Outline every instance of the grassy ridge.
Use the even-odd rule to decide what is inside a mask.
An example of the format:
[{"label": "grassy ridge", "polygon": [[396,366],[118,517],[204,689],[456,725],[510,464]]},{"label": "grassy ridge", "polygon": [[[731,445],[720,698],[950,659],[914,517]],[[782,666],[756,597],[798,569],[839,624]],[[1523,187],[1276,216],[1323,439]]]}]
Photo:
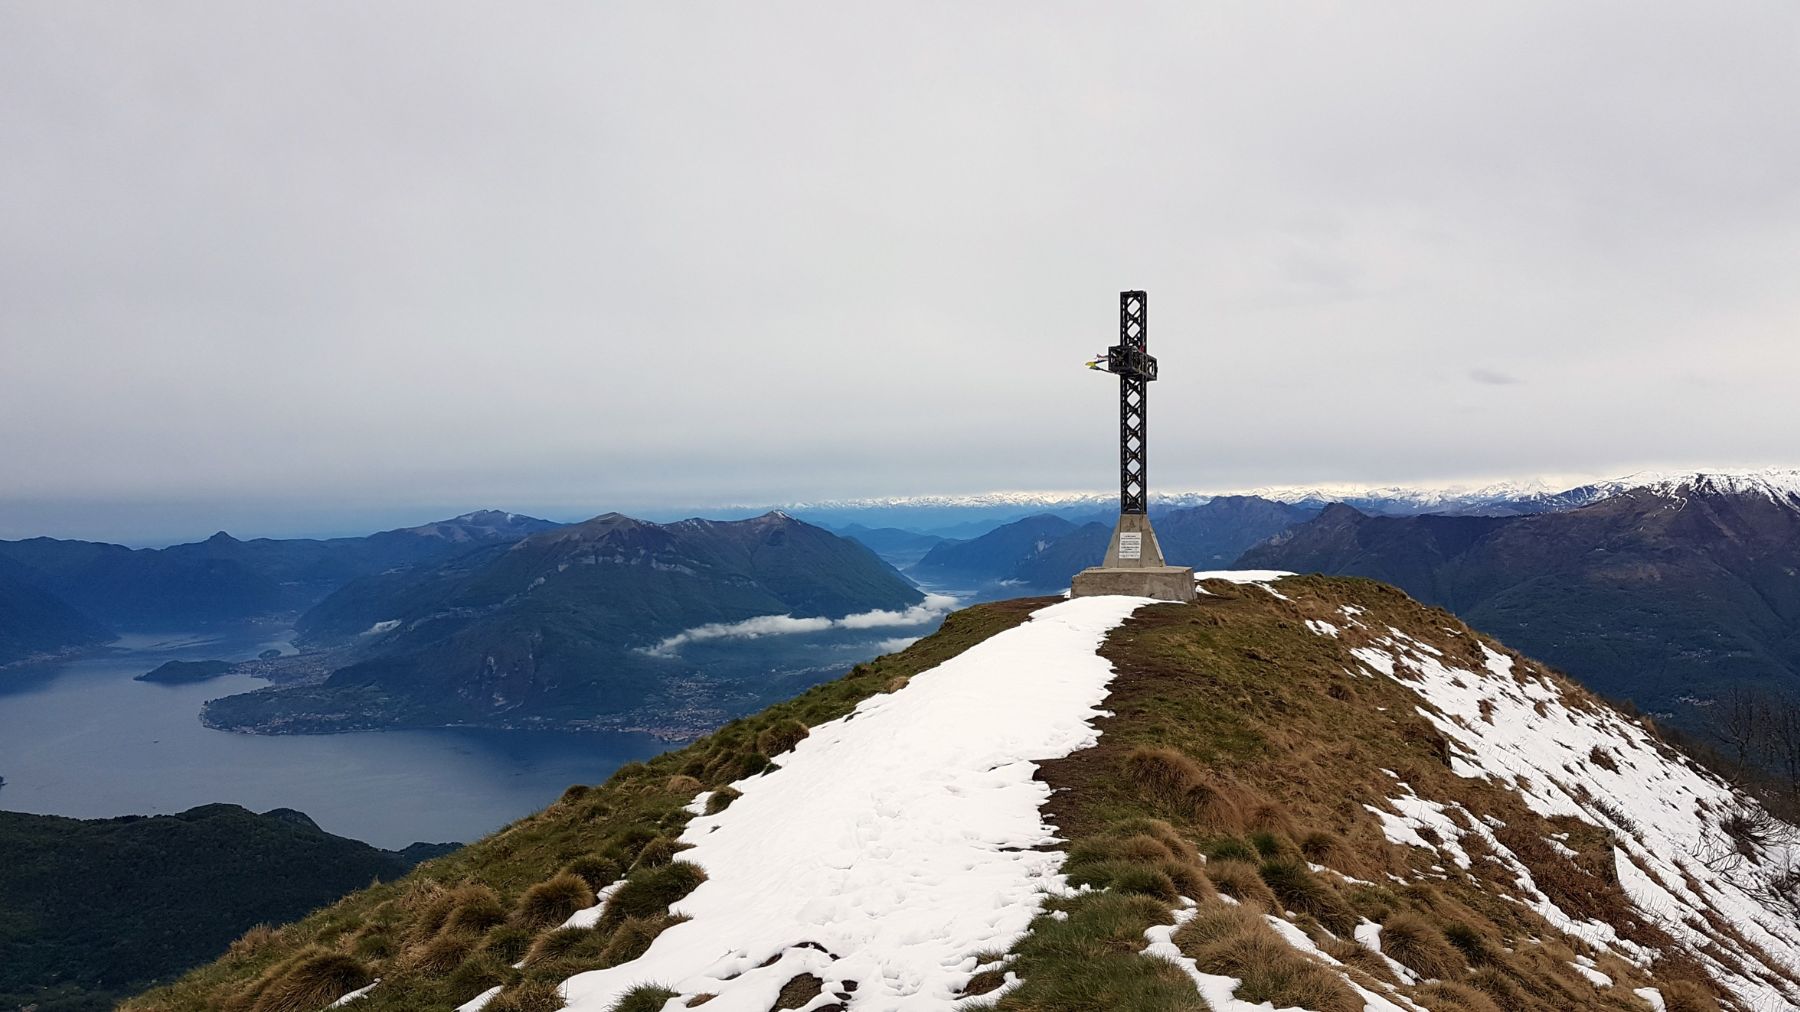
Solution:
[{"label": "grassy ridge", "polygon": [[[379,977],[382,983],[357,1005],[362,1012],[451,1008],[496,985],[506,985],[490,1012],[555,1008],[553,983],[585,970],[603,968],[636,958],[671,920],[666,908],[697,885],[704,873],[680,859],[676,838],[690,816],[683,810],[702,789],[718,790],[714,806],[730,803],[726,784],[761,771],[812,726],[843,716],[868,696],[899,688],[911,677],[1022,621],[1046,600],[1024,600],[977,606],[950,616],[938,633],[757,715],[734,722],[685,749],[621,768],[605,785],[571,787],[553,806],[394,882],[375,885],[285,927],[254,931],[235,942],[226,956],[170,985],[125,1002],[122,1009],[139,1012],[307,1012]],[[593,929],[559,930],[570,912],[593,904],[594,892],[622,878],[601,923]]]},{"label": "grassy ridge", "polygon": [[[1450,772],[1447,742],[1416,710],[1420,699],[1393,679],[1351,676],[1359,630],[1321,637],[1304,628],[1308,617],[1342,623],[1339,605],[1356,605],[1374,630],[1393,626],[1479,668],[1481,637],[1453,617],[1369,580],[1309,577],[1282,581],[1283,600],[1261,587],[1214,582],[1196,605],[1145,608],[1115,632],[1102,652],[1117,668],[1097,746],[1043,766],[1040,776],[1054,787],[1049,817],[1071,840],[1067,870],[1073,882],[1098,891],[1055,900],[1003,966],[1024,980],[991,1006],[1006,1012],[1204,1009],[1185,973],[1165,960],[1143,956],[1145,928],[1172,923],[1183,896],[1198,905],[1173,940],[1205,972],[1240,978],[1237,998],[1326,1012],[1360,1012],[1363,1004],[1341,974],[1283,941],[1263,915],[1286,917],[1371,991],[1389,984],[1438,1012],[1643,1011],[1631,988],[1655,985],[1682,1012],[1717,1010],[1711,981],[1658,927],[1639,916],[1617,884],[1608,834],[1576,819],[1541,819],[1512,791]],[[1540,889],[1571,915],[1605,920],[1637,943],[1665,952],[1653,980],[1640,969],[1557,931],[1521,902],[1510,872],[1471,849],[1472,868],[1433,867],[1430,852],[1390,844],[1365,803],[1379,806],[1393,792],[1392,769],[1422,797],[1458,802],[1476,818],[1501,821],[1500,839],[1528,866]],[[1351,939],[1363,920],[1381,924],[1383,951],[1420,981],[1406,984],[1387,959]],[[1588,955],[1617,985],[1598,989],[1568,963]],[[1544,844],[1552,836],[1563,839],[1573,858]],[[1571,706],[1592,701],[1568,685]]]}]

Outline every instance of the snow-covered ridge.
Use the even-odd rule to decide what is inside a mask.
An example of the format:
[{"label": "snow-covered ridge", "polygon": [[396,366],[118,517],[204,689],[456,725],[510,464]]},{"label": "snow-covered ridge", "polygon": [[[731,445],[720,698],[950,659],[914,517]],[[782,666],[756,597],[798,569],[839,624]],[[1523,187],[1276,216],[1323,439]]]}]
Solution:
[{"label": "snow-covered ridge", "polygon": [[[1372,643],[1352,651],[1370,676],[1396,679],[1421,697],[1420,711],[1453,745],[1450,768],[1459,776],[1488,780],[1520,795],[1529,808],[1541,816],[1573,816],[1612,833],[1617,879],[1642,918],[1671,935],[1748,1009],[1800,1008],[1800,896],[1789,870],[1800,867],[1800,831],[1765,817],[1755,803],[1653,739],[1646,730],[1611,709],[1572,698],[1558,682],[1482,645],[1484,665],[1474,668],[1453,663],[1438,649],[1393,629],[1371,629],[1347,612],[1346,627],[1374,636]],[[1390,842],[1438,849],[1447,861],[1469,866],[1458,838],[1470,832],[1514,875],[1523,900],[1558,929],[1648,969],[1656,956],[1603,922],[1572,917],[1539,891],[1526,866],[1483,825],[1453,804],[1417,796],[1408,784],[1396,783],[1381,817]],[[1766,829],[1760,841],[1748,842],[1730,827],[1740,819],[1759,820]],[[1339,636],[1339,631],[1309,626],[1317,634]]]},{"label": "snow-covered ridge", "polygon": [[857,1007],[899,1010],[948,1009],[976,971],[976,952],[1008,949],[1027,929],[1047,892],[1061,889],[1061,853],[1037,849],[1055,838],[1040,812],[1049,788],[1033,778],[1037,763],[1085,748],[1097,739],[1089,723],[1106,694],[1113,668],[1096,653],[1107,633],[1146,601],[1132,597],[1073,599],[1039,610],[1027,621],[912,679],[899,691],[865,699],[850,716],[815,727],[792,751],[776,757],[777,770],[733,784],[742,794],[722,813],[694,817],[680,838],[693,847],[680,856],[704,868],[708,880],[671,909],[692,919],[666,929],[642,957],[616,967],[575,976],[564,985],[569,1009],[601,1012],[635,986],[653,982],[689,997],[712,993],[708,1012],[766,1012],[786,981],[807,972],[824,980],[826,994],[854,992]]},{"label": "snow-covered ridge", "polygon": [[1791,502],[1800,499],[1800,469],[1769,469],[1735,472],[1647,473],[1635,475],[1594,486],[1599,499],[1634,491],[1641,491],[1672,498],[1681,498],[1690,495],[1731,495],[1764,497],[1776,502]]},{"label": "snow-covered ridge", "polygon": [[[1340,502],[1383,513],[1476,512],[1490,508],[1505,512],[1571,509],[1640,489],[1669,495],[1692,489],[1718,494],[1757,494],[1779,499],[1800,497],[1800,469],[1769,468],[1754,470],[1647,472],[1584,482],[1536,478],[1476,484],[1402,485],[1325,484],[1268,486],[1235,489],[1152,491],[1151,502],[1157,506],[1173,508],[1198,506],[1224,496],[1252,496],[1292,504],[1321,504]],[[800,513],[901,509],[1105,509],[1116,502],[1116,492],[1095,490],[1002,491],[957,495],[931,495],[823,500],[790,504],[784,508]]]}]

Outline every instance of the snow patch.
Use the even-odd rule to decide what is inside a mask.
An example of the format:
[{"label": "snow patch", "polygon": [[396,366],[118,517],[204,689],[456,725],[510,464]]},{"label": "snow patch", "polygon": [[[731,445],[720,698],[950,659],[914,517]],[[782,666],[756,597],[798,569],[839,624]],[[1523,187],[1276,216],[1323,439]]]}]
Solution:
[{"label": "snow patch", "polygon": [[765,1012],[783,984],[799,973],[815,973],[829,992],[854,979],[857,1005],[897,1010],[946,1009],[972,976],[975,951],[1008,949],[1026,931],[1047,893],[1063,889],[1062,854],[1038,848],[1057,839],[1040,812],[1049,788],[1033,778],[1038,763],[1090,746],[1098,737],[1090,725],[1113,673],[1096,651],[1109,631],[1148,600],[1089,596],[1060,602],[908,682],[904,689],[864,700],[851,716],[818,726],[769,772],[734,784],[742,794],[726,811],[692,819],[680,839],[694,846],[680,856],[705,868],[709,879],[671,909],[692,919],[666,929],[642,957],[620,966],[576,975],[563,984],[572,1011],[601,1012],[636,984],[655,983],[689,995],[714,993],[708,1012]]},{"label": "snow patch", "polygon": [[[1784,825],[1749,858],[1739,859],[1721,820],[1757,807],[1727,784],[1661,745],[1643,727],[1606,707],[1587,702],[1550,677],[1480,643],[1481,664],[1464,666],[1392,629],[1376,645],[1353,650],[1360,662],[1399,680],[1422,699],[1418,712],[1452,743],[1451,770],[1459,776],[1488,780],[1516,793],[1531,810],[1544,817],[1573,816],[1609,832],[1619,887],[1645,918],[1667,932],[1746,1008],[1800,1008],[1800,988],[1784,977],[1800,974],[1800,904],[1776,881],[1780,869],[1800,867],[1800,832]],[[1517,879],[1524,901],[1557,928],[1596,947],[1609,948],[1642,967],[1649,967],[1656,954],[1620,936],[1610,923],[1572,918],[1538,890],[1527,867],[1495,839],[1489,825],[1471,820],[1470,827]],[[1389,801],[1400,814],[1378,812],[1388,839],[1413,845],[1421,826],[1443,832],[1438,818],[1451,810],[1427,799]],[[1593,762],[1594,751],[1603,750],[1608,763]],[[1715,922],[1730,925],[1730,933],[1711,927]]]}]

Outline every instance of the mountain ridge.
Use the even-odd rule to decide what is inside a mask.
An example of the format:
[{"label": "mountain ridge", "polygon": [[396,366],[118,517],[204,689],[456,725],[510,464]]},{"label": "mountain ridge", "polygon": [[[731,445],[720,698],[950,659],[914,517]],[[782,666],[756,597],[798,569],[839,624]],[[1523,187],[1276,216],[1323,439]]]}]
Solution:
[{"label": "mountain ridge", "polygon": [[1800,1000],[1800,897],[1783,871],[1800,853],[1796,830],[1585,690],[1439,611],[1368,580],[1236,574],[1186,606],[1103,598],[999,602],[953,614],[941,632],[696,743],[620,773],[396,883],[365,891],[125,1007],[128,1012],[187,1012],[231,1002],[255,1011],[347,996],[363,1009],[685,1008],[702,1000],[722,1010],[980,1007],[1007,1010],[1308,1008],[1320,1012],[1523,1012],[1760,1009]]},{"label": "mountain ridge", "polygon": [[1800,642],[1792,632],[1800,618],[1800,588],[1793,575],[1800,561],[1800,501],[1787,472],[1771,480],[1690,476],[1636,486],[1574,509],[1513,518],[1441,517],[1368,517],[1342,506],[1244,553],[1238,566],[1359,575],[1391,582],[1429,602],[1442,605],[1579,677],[1598,691],[1678,718],[1692,728],[1709,719],[1688,700],[1717,697],[1736,685],[1775,686],[1800,676]]},{"label": "mountain ridge", "polygon": [[[281,732],[454,724],[592,727],[625,720],[650,720],[652,710],[703,707],[757,688],[752,680],[723,685],[716,670],[699,673],[656,648],[687,630],[777,616],[815,616],[829,623],[863,612],[903,612],[925,602],[925,596],[866,547],[775,511],[739,522],[689,519],[661,525],[613,513],[460,554],[440,564],[361,577],[332,593],[296,622],[299,643],[313,651],[339,651],[323,681],[261,690],[208,702],[202,718],[216,728]],[[725,711],[714,709],[689,721],[717,724]],[[317,653],[294,658],[294,665],[318,665]]]}]

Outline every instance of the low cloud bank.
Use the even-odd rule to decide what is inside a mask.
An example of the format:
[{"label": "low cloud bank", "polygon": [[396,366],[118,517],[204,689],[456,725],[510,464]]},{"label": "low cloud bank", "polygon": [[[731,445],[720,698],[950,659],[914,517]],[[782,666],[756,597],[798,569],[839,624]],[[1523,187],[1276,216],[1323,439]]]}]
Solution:
[{"label": "low cloud bank", "polygon": [[691,628],[661,641],[643,652],[658,656],[672,656],[689,643],[722,639],[756,639],[771,636],[817,633],[832,629],[864,630],[922,625],[939,617],[955,606],[957,599],[947,595],[927,594],[923,602],[904,610],[876,610],[850,615],[840,619],[778,615],[761,616],[732,623],[712,623]]}]

